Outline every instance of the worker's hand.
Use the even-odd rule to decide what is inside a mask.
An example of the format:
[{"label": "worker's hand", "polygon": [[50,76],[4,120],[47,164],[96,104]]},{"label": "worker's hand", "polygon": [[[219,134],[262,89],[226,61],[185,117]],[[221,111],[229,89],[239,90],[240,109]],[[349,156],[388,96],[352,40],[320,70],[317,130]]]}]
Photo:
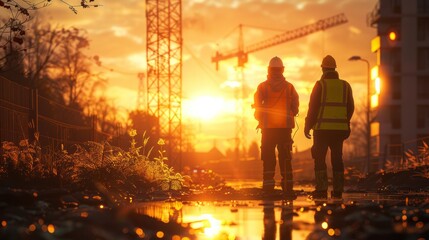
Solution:
[{"label": "worker's hand", "polygon": [[311,139],[310,129],[304,129],[304,133],[306,138]]}]

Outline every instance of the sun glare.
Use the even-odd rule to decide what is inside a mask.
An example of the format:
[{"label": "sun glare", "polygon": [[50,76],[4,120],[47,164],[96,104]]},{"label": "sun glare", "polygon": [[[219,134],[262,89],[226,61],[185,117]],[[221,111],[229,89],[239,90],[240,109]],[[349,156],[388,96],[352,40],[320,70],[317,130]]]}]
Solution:
[{"label": "sun glare", "polygon": [[220,115],[224,113],[229,112],[231,108],[235,108],[231,104],[222,97],[208,96],[199,96],[186,100],[184,100],[182,108],[184,117],[188,117],[203,120],[211,120]]}]

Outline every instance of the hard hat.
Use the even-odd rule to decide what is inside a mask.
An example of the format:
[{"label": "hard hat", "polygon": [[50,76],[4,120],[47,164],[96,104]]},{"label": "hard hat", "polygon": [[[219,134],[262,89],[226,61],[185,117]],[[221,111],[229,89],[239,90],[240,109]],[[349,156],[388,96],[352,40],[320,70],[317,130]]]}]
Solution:
[{"label": "hard hat", "polygon": [[335,59],[330,55],[328,55],[324,57],[322,61],[321,67],[324,68],[335,68],[337,67]]},{"label": "hard hat", "polygon": [[282,60],[278,57],[276,56],[272,58],[269,63],[269,67],[272,68],[283,68],[284,66]]}]

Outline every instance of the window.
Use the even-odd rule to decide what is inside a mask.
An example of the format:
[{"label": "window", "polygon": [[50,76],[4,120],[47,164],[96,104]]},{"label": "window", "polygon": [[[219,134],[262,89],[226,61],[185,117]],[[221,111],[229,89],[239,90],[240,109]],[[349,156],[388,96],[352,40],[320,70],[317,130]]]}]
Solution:
[{"label": "window", "polygon": [[396,14],[400,14],[401,12],[401,0],[391,0],[391,4],[392,12]]},{"label": "window", "polygon": [[392,99],[401,99],[401,78],[399,77],[391,77],[391,94]]},{"label": "window", "polygon": [[427,47],[420,47],[418,48],[417,59],[417,69],[420,70],[425,70],[429,69],[429,48]]},{"label": "window", "polygon": [[402,158],[403,148],[401,140],[401,135],[395,134],[391,134],[393,135],[389,135],[389,149],[388,147],[389,154],[388,154],[390,159],[394,161],[398,161]]},{"label": "window", "polygon": [[[399,48],[391,48],[390,51],[390,65],[393,72],[397,73],[401,71],[401,49]],[[429,65],[429,60],[428,63]],[[429,50],[429,48],[427,49]],[[427,52],[429,53],[429,51]]]},{"label": "window", "polygon": [[391,106],[390,107],[390,118],[391,128],[394,129],[400,129],[401,127],[401,106],[397,105],[393,105]]},{"label": "window", "polygon": [[417,5],[417,11],[420,15],[421,14],[429,13],[429,1],[427,0],[418,0]]},{"label": "window", "polygon": [[418,105],[417,108],[417,128],[421,129],[422,128],[428,128],[429,126],[429,105]]},{"label": "window", "polygon": [[417,80],[417,98],[420,99],[429,99],[429,76],[419,76]]},{"label": "window", "polygon": [[420,41],[424,41],[429,39],[429,18],[418,18],[417,27],[417,40]]}]

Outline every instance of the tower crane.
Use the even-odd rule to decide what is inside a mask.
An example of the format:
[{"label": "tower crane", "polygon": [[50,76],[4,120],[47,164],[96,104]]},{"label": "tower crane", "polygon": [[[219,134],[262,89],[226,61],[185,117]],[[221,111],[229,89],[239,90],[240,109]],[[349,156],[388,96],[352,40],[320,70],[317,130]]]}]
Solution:
[{"label": "tower crane", "polygon": [[[238,61],[238,68],[240,69],[241,83],[242,81],[241,93],[239,93],[237,88],[236,97],[238,102],[240,97],[244,99],[244,80],[243,69],[248,60],[248,54],[271,47],[293,40],[303,37],[316,32],[325,30],[348,22],[346,16],[342,13],[323,19],[317,21],[317,22],[291,30],[286,31],[273,37],[250,45],[244,48],[242,25],[239,25],[239,35],[238,48],[233,50],[222,52],[216,51],[216,54],[211,59],[212,62],[216,64],[216,70],[219,70],[219,62],[225,60],[232,58],[237,57]],[[237,110],[236,129],[235,144],[236,160],[239,160],[239,153],[240,149],[245,150],[244,148],[246,139],[246,120],[243,107]]]},{"label": "tower crane", "polygon": [[229,59],[234,57],[238,57],[238,67],[243,67],[248,60],[248,54],[284,43],[295,39],[303,37],[316,32],[325,30],[329,28],[337,26],[344,23],[347,23],[348,21],[345,15],[342,13],[323,19],[317,21],[317,22],[301,27],[292,30],[286,31],[273,37],[250,45],[244,48],[242,33],[241,25],[240,24],[239,40],[239,44],[238,49],[234,50],[228,51],[221,53],[217,50],[215,56],[213,56],[211,60],[216,64],[216,69],[218,70],[220,61]]}]

